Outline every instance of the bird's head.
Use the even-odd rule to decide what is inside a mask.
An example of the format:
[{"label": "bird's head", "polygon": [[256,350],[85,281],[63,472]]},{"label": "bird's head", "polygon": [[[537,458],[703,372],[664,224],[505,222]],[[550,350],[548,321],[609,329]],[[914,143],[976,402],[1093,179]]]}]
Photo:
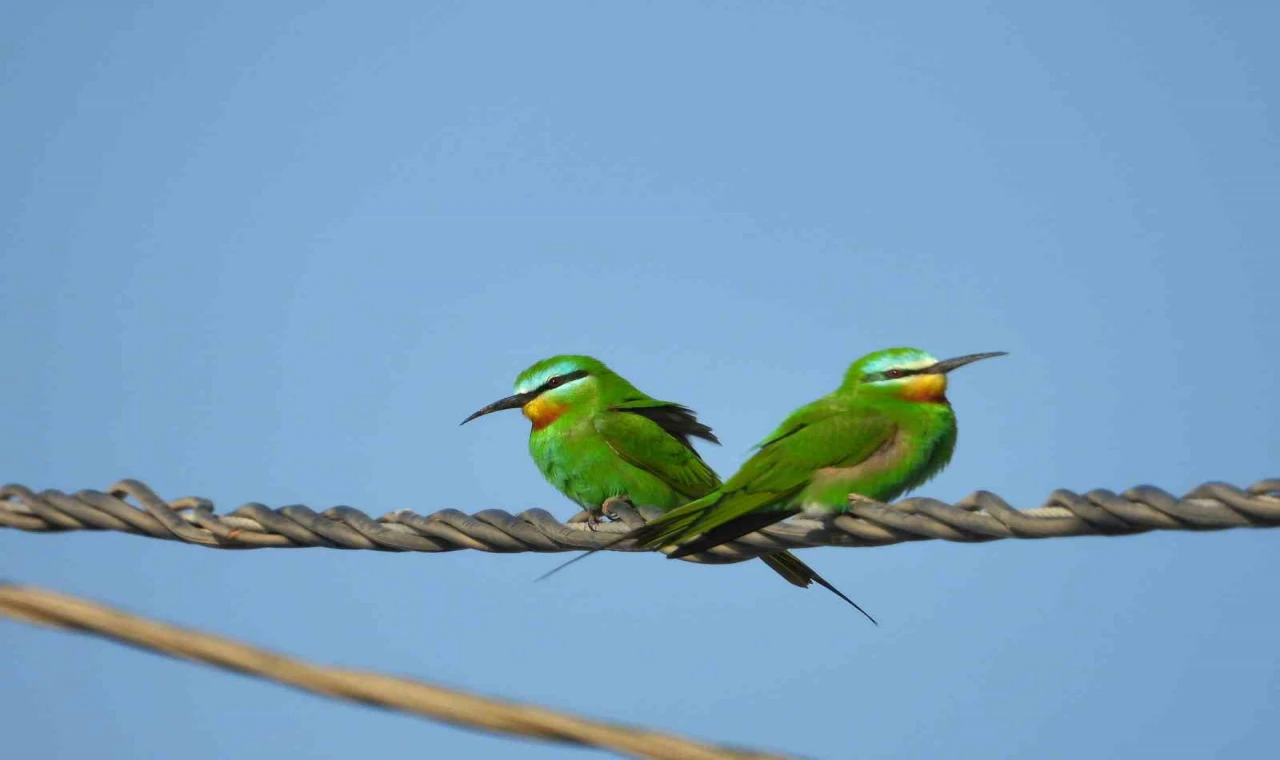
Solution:
[{"label": "bird's head", "polygon": [[941,361],[924,350],[912,348],[891,348],[868,354],[854,362],[847,371],[841,390],[870,394],[916,402],[941,402],[946,400],[947,373],[960,367],[982,359],[1005,355],[1006,352],[990,352],[967,355]]},{"label": "bird's head", "polygon": [[520,373],[515,382],[514,394],[489,404],[467,417],[462,424],[496,411],[519,408],[532,423],[535,431],[546,427],[571,410],[594,408],[602,393],[602,386],[617,377],[605,364],[591,357],[575,355],[560,355],[539,361]]}]

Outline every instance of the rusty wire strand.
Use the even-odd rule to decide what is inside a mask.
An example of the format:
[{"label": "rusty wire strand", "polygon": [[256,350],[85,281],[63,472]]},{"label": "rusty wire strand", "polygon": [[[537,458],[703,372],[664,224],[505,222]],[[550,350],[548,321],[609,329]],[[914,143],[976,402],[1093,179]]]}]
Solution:
[{"label": "rusty wire strand", "polygon": [[0,582],[0,614],[27,622],[77,631],[148,649],[152,651],[266,679],[318,694],[422,716],[462,727],[532,739],[599,748],[634,757],[673,760],[762,760],[781,756],[709,744],[633,726],[596,721],[536,706],[484,697],[415,680],[364,671],[316,665],[214,635],[153,621],[77,598],[40,589]]}]

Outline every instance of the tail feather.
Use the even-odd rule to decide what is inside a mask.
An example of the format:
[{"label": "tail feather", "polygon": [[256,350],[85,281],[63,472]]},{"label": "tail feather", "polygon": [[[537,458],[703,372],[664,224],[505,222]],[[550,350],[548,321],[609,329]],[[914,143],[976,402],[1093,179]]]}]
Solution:
[{"label": "tail feather", "polygon": [[[635,542],[651,549],[659,549],[673,543],[686,534],[698,521],[704,510],[710,509],[711,505],[705,505],[696,510],[685,512],[674,510],[665,514],[627,534]],[[678,509],[682,510],[699,503],[695,502]]]},{"label": "tail feather", "polygon": [[689,530],[685,531],[685,535],[693,536],[689,540],[680,542],[677,548],[668,555],[674,559],[708,550],[778,522],[792,515],[794,511],[774,511],[750,513],[704,530],[695,525]]},{"label": "tail feather", "polygon": [[773,555],[767,555],[761,558],[768,566],[784,578],[795,585],[806,588],[814,581],[830,591],[856,609],[874,624],[878,626],[878,622],[862,608],[815,571],[790,552],[781,552]]},{"label": "tail feather", "polygon": [[776,554],[762,556],[760,559],[771,569],[788,582],[801,588],[807,588],[812,582],[812,570],[793,554],[789,552],[780,552]]}]

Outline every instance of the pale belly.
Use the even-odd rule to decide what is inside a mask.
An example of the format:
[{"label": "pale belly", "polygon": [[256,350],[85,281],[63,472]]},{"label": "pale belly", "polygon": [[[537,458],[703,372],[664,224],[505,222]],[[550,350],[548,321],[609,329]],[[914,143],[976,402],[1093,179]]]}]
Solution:
[{"label": "pale belly", "polygon": [[876,501],[888,501],[897,497],[909,486],[907,473],[915,468],[904,467],[902,462],[893,463],[890,457],[878,458],[874,457],[854,466],[846,468],[825,468],[815,472],[808,485],[797,498],[794,504],[803,512],[813,514],[847,513],[850,494],[857,494]]}]

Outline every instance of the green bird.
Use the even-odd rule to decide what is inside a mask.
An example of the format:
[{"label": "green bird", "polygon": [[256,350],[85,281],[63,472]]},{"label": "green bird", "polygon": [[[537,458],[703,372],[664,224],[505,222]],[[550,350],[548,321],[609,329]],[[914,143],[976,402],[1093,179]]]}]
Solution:
[{"label": "green bird", "polygon": [[[528,449],[539,470],[554,487],[593,516],[600,513],[606,500],[625,497],[634,504],[669,510],[713,493],[722,482],[692,446],[690,437],[720,443],[709,427],[698,421],[693,411],[682,405],[649,397],[597,359],[585,356],[563,355],[541,360],[520,373],[515,382],[515,394],[491,403],[467,417],[462,424],[493,412],[518,408],[532,422]],[[853,603],[789,551],[761,557],[769,567],[791,583],[805,588],[814,581]]]},{"label": "green bird", "polygon": [[621,537],[676,558],[701,552],[802,512],[821,514],[845,513],[854,494],[885,503],[921,485],[942,470],[952,457],[957,439],[956,417],[946,395],[947,373],[972,362],[1006,354],[1002,352],[973,354],[942,361],[917,348],[891,348],[869,354],[852,363],[836,391],[795,411],[757,447],[758,451],[723,485]]}]

